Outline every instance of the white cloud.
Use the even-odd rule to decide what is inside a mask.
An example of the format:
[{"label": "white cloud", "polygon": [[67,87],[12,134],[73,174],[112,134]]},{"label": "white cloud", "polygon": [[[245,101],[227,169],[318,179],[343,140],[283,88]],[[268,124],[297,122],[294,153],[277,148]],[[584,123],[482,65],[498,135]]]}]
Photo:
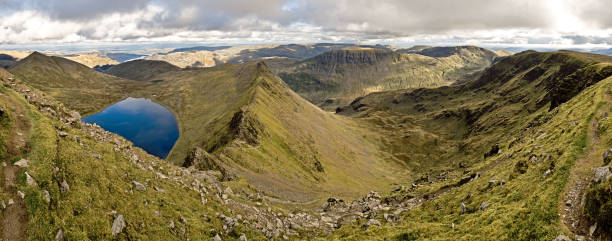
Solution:
[{"label": "white cloud", "polygon": [[201,42],[215,44],[273,43],[304,42],[354,42],[366,44],[398,44],[405,45],[426,43],[441,44],[513,45],[582,46],[612,46],[612,15],[607,12],[612,6],[612,2],[607,0],[465,0],[461,1],[451,0],[335,0],[270,0],[262,1],[228,0],[224,1],[210,0],[136,0],[132,1],[114,0],[105,1],[89,0],[0,0],[0,43],[7,44],[128,42]]}]

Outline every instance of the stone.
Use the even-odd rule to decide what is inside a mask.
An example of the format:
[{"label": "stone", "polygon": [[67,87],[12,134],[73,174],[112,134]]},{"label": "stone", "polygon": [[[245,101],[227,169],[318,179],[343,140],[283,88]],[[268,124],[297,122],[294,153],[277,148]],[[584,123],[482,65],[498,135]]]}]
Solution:
[{"label": "stone", "polygon": [[111,229],[111,234],[114,236],[122,232],[126,225],[123,217],[120,213],[115,219],[113,222]]},{"label": "stone", "polygon": [[593,236],[597,228],[597,223],[596,223],[592,225],[591,225],[589,229],[589,235],[592,236]]},{"label": "stone", "polygon": [[564,235],[560,235],[558,236],[554,239],[552,240],[555,241],[573,241],[570,238]]},{"label": "stone", "polygon": [[64,239],[64,234],[63,229],[60,228],[57,232],[55,237],[55,241],[64,241],[65,237]]},{"label": "stone", "polygon": [[369,219],[368,222],[367,222],[361,227],[364,229],[366,229],[371,226],[381,226],[381,225],[380,221],[379,221],[375,219]]},{"label": "stone", "polygon": [[174,229],[175,228],[175,224],[173,220],[171,220],[168,226],[170,229]]},{"label": "stone", "polygon": [[245,234],[243,233],[242,232],[239,238],[240,241],[248,241]]},{"label": "stone", "polygon": [[543,175],[543,179],[546,179],[551,173],[552,175],[552,170],[551,169],[547,169]]},{"label": "stone", "polygon": [[466,207],[464,203],[462,201],[461,206],[461,214],[464,214],[466,211]]},{"label": "stone", "polygon": [[7,166],[6,162],[2,162],[1,165],[2,167],[6,167]]},{"label": "stone", "polygon": [[595,169],[595,173],[594,175],[593,182],[598,183],[604,182],[605,181],[611,176],[612,176],[611,166],[603,166],[605,167],[600,167]]},{"label": "stone", "polygon": [[26,181],[27,185],[37,186],[37,183],[34,178],[30,175],[29,174],[28,172],[25,172],[26,177]]},{"label": "stone", "polygon": [[8,206],[15,204],[14,203],[13,199],[9,199],[8,202]]},{"label": "stone", "polygon": [[581,235],[575,235],[575,240],[578,241],[585,241],[585,237]]},{"label": "stone", "polygon": [[135,189],[139,191],[146,191],[146,187],[142,184],[136,181],[131,182],[133,183]]},{"label": "stone", "polygon": [[2,209],[6,209],[6,204],[3,199],[0,203],[0,204],[2,207]]},{"label": "stone", "polygon": [[20,159],[20,160],[14,163],[13,165],[20,167],[29,167],[29,161],[25,159]]},{"label": "stone", "polygon": [[102,156],[100,154],[94,153],[93,152],[92,156],[97,159],[102,159]]},{"label": "stone", "polygon": [[484,211],[489,205],[489,203],[487,202],[483,202],[482,204],[481,202],[480,209],[480,210]]},{"label": "stone", "polygon": [[213,237],[213,240],[216,241],[222,241],[221,237],[217,234]]},{"label": "stone", "polygon": [[182,216],[180,216],[179,219],[180,222],[183,223],[187,223],[187,220]]},{"label": "stone", "polygon": [[612,159],[612,149],[607,149],[603,154],[603,161],[605,165],[609,164]]},{"label": "stone", "polygon": [[44,190],[42,191],[43,195],[44,198],[47,203],[50,203],[51,199],[50,194],[47,190]]},{"label": "stone", "polygon": [[497,180],[491,179],[488,183],[489,187],[492,187],[496,185],[497,184]]},{"label": "stone", "polygon": [[22,192],[21,191],[17,191],[17,194],[21,197],[19,198],[24,199],[25,198],[25,194]]},{"label": "stone", "polygon": [[58,134],[58,136],[63,137],[67,137],[68,135],[69,134],[63,131],[59,131]]},{"label": "stone", "polygon": [[67,184],[66,180],[63,180],[60,186],[60,191],[61,193],[65,193],[69,191],[70,188],[68,182]]},{"label": "stone", "polygon": [[165,190],[156,186],[155,185],[154,190],[155,190],[159,192],[164,193],[165,191]]}]

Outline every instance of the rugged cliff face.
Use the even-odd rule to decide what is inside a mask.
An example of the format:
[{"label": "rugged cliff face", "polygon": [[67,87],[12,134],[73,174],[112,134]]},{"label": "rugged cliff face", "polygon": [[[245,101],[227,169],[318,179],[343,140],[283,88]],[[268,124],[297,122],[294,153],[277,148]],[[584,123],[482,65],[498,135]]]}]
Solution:
[{"label": "rugged cliff face", "polygon": [[282,65],[274,66],[275,70],[284,81],[296,92],[313,103],[327,110],[333,110],[337,107],[348,104],[354,98],[368,94],[372,92],[399,89],[425,87],[436,87],[448,85],[464,80],[467,76],[487,67],[499,56],[492,51],[476,47],[465,46],[467,47],[441,48],[425,48],[430,52],[422,52],[423,50],[408,54],[381,49],[361,48],[352,48],[330,51],[292,65]]}]

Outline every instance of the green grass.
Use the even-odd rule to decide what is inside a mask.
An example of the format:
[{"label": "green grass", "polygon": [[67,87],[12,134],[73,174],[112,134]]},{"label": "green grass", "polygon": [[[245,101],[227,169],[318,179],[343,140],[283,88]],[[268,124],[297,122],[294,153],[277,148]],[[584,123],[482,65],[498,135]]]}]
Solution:
[{"label": "green grass", "polygon": [[[366,239],[395,240],[405,237],[426,240],[551,240],[561,233],[567,232],[560,223],[558,214],[560,199],[575,161],[583,156],[590,147],[587,131],[596,112],[607,103],[606,93],[610,91],[612,78],[608,78],[581,92],[551,112],[546,105],[541,105],[539,109],[529,114],[514,115],[515,121],[502,121],[509,107],[503,106],[480,118],[474,123],[479,123],[481,128],[496,131],[480,132],[472,137],[468,136],[467,143],[471,144],[473,138],[500,144],[501,153],[491,158],[464,156],[462,160],[468,161],[472,158],[480,158],[478,162],[473,162],[472,173],[480,172],[482,177],[450,191],[416,209],[406,212],[401,222],[393,226],[373,227],[363,231],[358,224],[342,227],[328,238],[334,240],[362,240]],[[451,168],[450,179],[438,184],[415,191],[416,194],[436,192],[437,187],[452,186],[461,176],[461,169]],[[487,187],[490,179],[507,181],[504,186]],[[468,214],[460,214],[460,202],[466,203]],[[516,163],[523,163],[525,172],[521,173],[515,170]],[[479,210],[480,204],[486,201],[491,205],[484,211]],[[522,94],[538,85],[523,85]],[[609,132],[602,132],[602,140],[608,140],[612,137]],[[550,168],[554,172],[544,180],[543,173]],[[519,79],[512,79],[505,83],[520,83]],[[399,105],[395,111],[404,111]],[[489,143],[479,153],[484,153]],[[549,154],[550,159],[540,159]],[[378,113],[370,111],[369,116]],[[529,160],[536,155],[536,161]],[[485,123],[498,123],[489,126]],[[529,100],[538,100],[532,96]],[[367,104],[377,103],[371,100]],[[517,123],[512,126],[505,123]],[[473,143],[483,143],[477,140]],[[450,228],[454,222],[455,228]],[[497,166],[492,165],[499,162]]]},{"label": "green grass", "polygon": [[[27,107],[28,116],[32,123],[31,150],[25,157],[31,162],[29,167],[21,170],[18,175],[19,188],[27,195],[25,201],[28,211],[29,218],[28,239],[33,240],[46,240],[54,236],[59,228],[63,229],[68,240],[106,240],[110,239],[129,240],[149,240],[153,239],[170,240],[182,239],[199,240],[207,240],[221,230],[221,222],[214,213],[229,213],[228,209],[209,196],[207,204],[202,206],[199,194],[172,181],[158,178],[150,172],[142,170],[120,154],[113,151],[114,145],[94,140],[81,130],[69,128],[64,130],[71,135],[67,138],[59,138],[56,130],[61,123],[39,112],[10,90],[3,89],[3,93]],[[114,217],[108,214],[113,210],[124,216],[127,224],[125,231],[116,237],[110,237],[110,228]],[[228,239],[237,239],[242,232],[252,239],[261,240],[263,236],[240,224],[230,236],[222,235]],[[145,158],[152,162],[159,171],[173,171],[174,167],[145,153],[141,150],[136,150],[141,158]],[[147,190],[143,192],[132,190],[132,180],[147,184]],[[27,186],[25,182],[25,170],[36,179],[38,186]],[[68,182],[71,190],[66,193],[59,193],[59,183],[64,180]],[[42,190],[50,191],[51,203],[44,201]],[[84,146],[79,145],[71,136],[78,135]],[[165,193],[153,191],[154,186],[164,189]],[[91,153],[101,154],[103,159],[95,159]],[[173,230],[168,227],[171,220],[177,225]],[[186,219],[187,223],[178,222],[181,215]],[[202,215],[210,217],[210,221],[203,220]],[[185,227],[186,233],[182,234],[181,227]],[[156,209],[160,215],[155,214]]]}]

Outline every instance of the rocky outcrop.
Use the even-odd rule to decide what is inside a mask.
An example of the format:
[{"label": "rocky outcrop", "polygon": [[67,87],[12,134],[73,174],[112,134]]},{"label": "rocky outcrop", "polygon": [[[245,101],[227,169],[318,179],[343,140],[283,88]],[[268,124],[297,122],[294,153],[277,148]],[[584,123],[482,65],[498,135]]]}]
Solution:
[{"label": "rocky outcrop", "polygon": [[229,124],[229,128],[231,133],[234,137],[244,141],[250,145],[258,145],[259,143],[258,137],[264,134],[263,124],[259,122],[256,118],[253,118],[253,114],[249,112],[246,108],[242,108],[241,110],[235,113],[232,119]]}]

